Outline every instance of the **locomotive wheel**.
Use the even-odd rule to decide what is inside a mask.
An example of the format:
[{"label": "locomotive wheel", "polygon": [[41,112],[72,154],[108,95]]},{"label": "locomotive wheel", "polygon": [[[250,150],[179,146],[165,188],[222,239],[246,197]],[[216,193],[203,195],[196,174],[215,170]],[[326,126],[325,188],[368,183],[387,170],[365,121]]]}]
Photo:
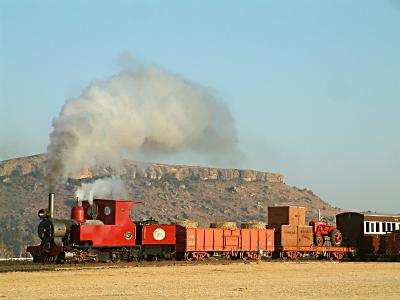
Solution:
[{"label": "locomotive wheel", "polygon": [[314,241],[316,246],[323,246],[324,240],[322,236],[318,234],[316,236],[315,234]]},{"label": "locomotive wheel", "polygon": [[342,235],[340,231],[336,229],[332,231],[331,234],[330,239],[331,237],[331,242],[333,246],[340,246],[342,242]]},{"label": "locomotive wheel", "polygon": [[59,264],[65,264],[65,259],[63,255],[61,255],[61,252],[57,257],[56,263],[57,262]]}]

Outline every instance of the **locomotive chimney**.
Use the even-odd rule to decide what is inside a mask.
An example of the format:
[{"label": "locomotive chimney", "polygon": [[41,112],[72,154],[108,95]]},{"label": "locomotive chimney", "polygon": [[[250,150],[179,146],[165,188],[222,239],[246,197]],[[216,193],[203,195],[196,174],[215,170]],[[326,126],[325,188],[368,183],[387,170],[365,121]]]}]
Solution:
[{"label": "locomotive chimney", "polygon": [[71,219],[72,219],[79,223],[85,223],[85,212],[83,206],[82,208],[82,203],[79,198],[80,197],[76,197],[76,204],[73,208],[72,206],[71,215]]},{"label": "locomotive chimney", "polygon": [[322,220],[321,219],[321,211],[322,210],[318,209],[318,221]]},{"label": "locomotive chimney", "polygon": [[49,193],[48,204],[48,209],[50,214],[50,218],[53,218],[54,216],[54,193]]}]

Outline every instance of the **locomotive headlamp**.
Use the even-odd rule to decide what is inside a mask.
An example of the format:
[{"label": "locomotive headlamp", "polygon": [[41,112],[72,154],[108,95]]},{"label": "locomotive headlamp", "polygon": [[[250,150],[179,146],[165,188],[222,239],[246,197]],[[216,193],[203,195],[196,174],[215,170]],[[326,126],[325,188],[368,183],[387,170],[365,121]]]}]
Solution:
[{"label": "locomotive headlamp", "polygon": [[48,209],[40,209],[38,212],[38,216],[41,220],[46,219],[48,219],[50,217],[50,213]]}]

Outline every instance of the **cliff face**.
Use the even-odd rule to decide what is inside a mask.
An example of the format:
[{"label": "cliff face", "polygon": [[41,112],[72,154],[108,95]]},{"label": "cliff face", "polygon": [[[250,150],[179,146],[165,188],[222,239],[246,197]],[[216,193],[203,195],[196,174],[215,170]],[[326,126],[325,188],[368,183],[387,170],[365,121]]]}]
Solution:
[{"label": "cliff face", "polygon": [[[268,206],[281,205],[298,205],[306,207],[308,220],[315,218],[319,207],[324,216],[333,220],[334,215],[341,210],[332,207],[310,191],[291,187],[285,184],[283,175],[248,170],[208,168],[145,163],[125,160],[119,174],[124,181],[128,191],[130,199],[143,202],[137,208],[137,219],[152,217],[162,222],[173,222],[177,220],[190,219],[197,221],[202,226],[206,226],[213,221],[230,220],[240,222],[255,220],[266,221]],[[48,183],[45,177],[46,154],[27,157],[0,162],[0,229],[0,244],[2,241],[18,255],[23,254],[27,245],[38,242],[36,230],[38,222],[37,211],[47,205]],[[66,183],[56,187],[55,216],[68,219],[76,189],[84,182],[90,182],[96,178],[115,175],[116,171],[110,168],[94,168],[84,170],[68,179]]]},{"label": "cliff face", "polygon": [[[122,167],[118,172],[118,175],[124,175],[133,179],[142,178],[160,180],[166,177],[170,178],[174,178],[179,181],[188,180],[242,180],[248,182],[256,181],[282,183],[284,182],[284,176],[280,174],[260,172],[251,170],[227,169],[209,168],[205,167],[175,166],[162,164],[148,163],[124,160]],[[36,155],[31,157],[13,159],[0,162],[0,177],[21,176],[29,175],[33,173],[38,174],[45,175],[45,167],[47,155]],[[101,177],[113,175],[117,175],[117,172],[111,168],[90,168],[82,170],[82,172],[71,177],[71,179],[86,179],[94,177]]]}]

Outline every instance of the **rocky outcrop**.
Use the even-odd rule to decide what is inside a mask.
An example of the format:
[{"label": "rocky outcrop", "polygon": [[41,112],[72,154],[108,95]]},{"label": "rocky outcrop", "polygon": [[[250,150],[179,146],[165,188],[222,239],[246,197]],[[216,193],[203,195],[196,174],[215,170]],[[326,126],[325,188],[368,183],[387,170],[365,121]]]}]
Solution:
[{"label": "rocky outcrop", "polygon": [[0,162],[0,177],[8,177],[14,175],[20,176],[25,175],[36,172],[44,172],[44,168],[46,160],[47,160],[47,156],[42,154],[26,157],[7,160]]},{"label": "rocky outcrop", "polygon": [[[74,179],[83,179],[100,176],[122,175],[126,175],[132,178],[144,178],[160,180],[164,178],[174,178],[179,181],[188,180],[241,180],[247,182],[260,181],[274,183],[283,183],[285,178],[283,174],[261,172],[251,170],[229,169],[225,169],[201,167],[181,166],[175,166],[163,164],[151,163],[146,163],[129,160],[124,160],[122,168],[119,171],[109,167],[99,168],[88,168],[83,170],[78,174],[70,177]],[[20,176],[27,175],[31,173],[45,174],[45,168],[47,156],[44,154],[23,158],[13,159],[0,162],[0,177],[8,177],[14,175]]]}]

